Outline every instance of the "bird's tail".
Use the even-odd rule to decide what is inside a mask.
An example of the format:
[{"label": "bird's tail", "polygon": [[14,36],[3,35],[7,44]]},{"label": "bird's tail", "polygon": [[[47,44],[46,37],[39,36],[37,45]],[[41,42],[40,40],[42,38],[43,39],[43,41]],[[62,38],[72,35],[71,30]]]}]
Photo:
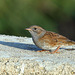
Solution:
[{"label": "bird's tail", "polygon": [[70,51],[72,50],[75,50],[75,49],[64,49]]},{"label": "bird's tail", "polygon": [[60,47],[63,49],[71,51],[69,50],[75,50],[75,45],[71,45],[70,46],[66,46]]},{"label": "bird's tail", "polygon": [[75,50],[75,42],[70,40],[66,42],[65,50]]}]

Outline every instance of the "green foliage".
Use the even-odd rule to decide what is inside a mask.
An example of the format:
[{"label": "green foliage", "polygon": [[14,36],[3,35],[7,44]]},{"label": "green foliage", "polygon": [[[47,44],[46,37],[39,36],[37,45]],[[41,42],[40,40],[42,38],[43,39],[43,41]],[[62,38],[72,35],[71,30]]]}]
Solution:
[{"label": "green foliage", "polygon": [[15,35],[22,36],[28,36],[26,35],[30,36],[29,35],[27,31],[25,31],[25,28],[30,26],[33,25],[38,25],[46,29],[46,30],[50,30],[53,31],[58,32],[58,28],[59,22],[60,22],[65,19],[66,20],[68,18],[72,18],[70,17],[75,16],[75,1],[73,0],[61,0],[63,1],[59,0],[0,0],[0,33],[3,34]]}]

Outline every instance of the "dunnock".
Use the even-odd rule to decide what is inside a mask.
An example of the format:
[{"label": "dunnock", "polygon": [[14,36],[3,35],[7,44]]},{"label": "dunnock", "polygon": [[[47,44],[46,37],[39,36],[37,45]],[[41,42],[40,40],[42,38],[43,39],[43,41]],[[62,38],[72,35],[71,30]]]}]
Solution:
[{"label": "dunnock", "polygon": [[33,41],[35,44],[37,46],[42,49],[44,49],[37,52],[47,51],[48,49],[48,51],[51,50],[56,50],[49,53],[59,53],[57,52],[59,48],[63,48],[69,50],[75,48],[75,42],[70,40],[67,38],[54,32],[48,31],[47,31],[41,27],[39,26],[33,25],[35,26],[32,26],[28,28],[25,29],[27,30],[31,33]]}]

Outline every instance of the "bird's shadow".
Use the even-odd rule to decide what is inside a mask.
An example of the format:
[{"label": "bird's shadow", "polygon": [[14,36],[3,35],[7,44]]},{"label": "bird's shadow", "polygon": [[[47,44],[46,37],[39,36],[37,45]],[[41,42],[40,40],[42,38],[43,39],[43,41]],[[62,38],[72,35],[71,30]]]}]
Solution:
[{"label": "bird's shadow", "polygon": [[32,44],[19,43],[15,42],[8,42],[0,41],[0,44],[8,46],[17,48],[25,50],[30,50],[32,51],[35,50],[33,51],[42,50],[40,49],[36,46]]}]

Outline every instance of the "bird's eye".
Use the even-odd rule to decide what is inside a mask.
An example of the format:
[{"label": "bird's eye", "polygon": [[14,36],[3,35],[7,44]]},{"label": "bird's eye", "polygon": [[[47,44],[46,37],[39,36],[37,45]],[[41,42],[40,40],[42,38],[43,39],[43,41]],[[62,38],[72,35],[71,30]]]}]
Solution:
[{"label": "bird's eye", "polygon": [[35,31],[37,28],[34,28]]}]

